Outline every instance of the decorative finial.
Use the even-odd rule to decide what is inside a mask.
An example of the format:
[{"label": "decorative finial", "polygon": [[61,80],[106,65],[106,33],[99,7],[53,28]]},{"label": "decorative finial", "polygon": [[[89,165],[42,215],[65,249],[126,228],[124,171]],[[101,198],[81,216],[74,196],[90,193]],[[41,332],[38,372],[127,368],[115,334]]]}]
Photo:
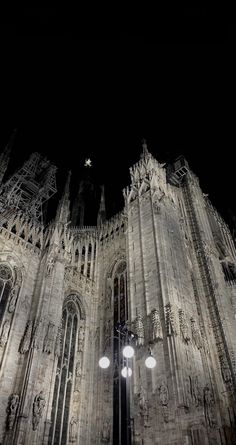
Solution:
[{"label": "decorative finial", "polygon": [[56,221],[65,224],[70,224],[68,223],[70,216],[70,212],[69,208],[70,204],[69,205],[70,191],[70,187],[71,171],[69,171],[68,174],[64,190],[60,201],[58,205],[56,216]]},{"label": "decorative finial", "polygon": [[65,186],[64,191],[62,198],[63,199],[69,199],[69,190],[70,186],[71,174],[71,169],[68,173],[68,174]]},{"label": "decorative finial", "polygon": [[90,158],[89,158],[85,159],[85,161],[84,166],[87,167],[92,167],[92,162]]},{"label": "decorative finial", "polygon": [[144,156],[148,154],[147,142],[146,139],[143,139],[142,142],[143,154],[142,155]]},{"label": "decorative finial", "polygon": [[104,221],[105,223],[106,217],[105,200],[104,185],[102,185],[101,188],[101,197],[99,211],[98,210],[97,225],[100,226]]}]

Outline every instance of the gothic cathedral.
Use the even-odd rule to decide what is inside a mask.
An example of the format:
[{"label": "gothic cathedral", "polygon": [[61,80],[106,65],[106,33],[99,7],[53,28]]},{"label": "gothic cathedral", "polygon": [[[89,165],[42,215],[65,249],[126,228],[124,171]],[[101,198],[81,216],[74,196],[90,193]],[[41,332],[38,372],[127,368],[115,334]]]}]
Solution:
[{"label": "gothic cathedral", "polygon": [[[23,166],[4,182],[9,156],[9,146],[0,156],[0,445],[43,445],[96,445],[103,444],[132,445],[228,445],[236,443],[236,254],[234,242],[227,225],[201,189],[197,178],[184,158],[180,157],[171,165],[160,164],[151,154],[144,143],[140,159],[130,170],[130,184],[124,191],[124,210],[109,220],[105,216],[104,190],[100,192],[97,221],[92,225],[86,224],[86,213],[93,202],[87,197],[93,190],[89,181],[80,184],[76,206],[70,210],[70,174],[59,204],[54,221],[45,225],[42,217],[44,205],[56,192],[56,167],[38,153],[33,153]],[[132,358],[123,356],[123,347],[128,343],[135,350]],[[106,357],[106,367],[99,367],[100,357]],[[155,367],[146,367],[148,357]]]}]

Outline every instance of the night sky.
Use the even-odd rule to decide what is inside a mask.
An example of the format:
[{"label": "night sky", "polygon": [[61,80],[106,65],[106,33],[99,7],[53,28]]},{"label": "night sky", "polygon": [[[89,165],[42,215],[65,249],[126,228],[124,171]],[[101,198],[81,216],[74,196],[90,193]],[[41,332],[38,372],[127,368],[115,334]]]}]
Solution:
[{"label": "night sky", "polygon": [[236,215],[235,192],[235,165],[233,157],[235,149],[235,44],[236,28],[231,10],[212,8],[177,8],[131,11],[93,9],[91,5],[90,10],[50,8],[19,8],[1,13],[1,94],[0,147],[2,151],[14,127],[18,128],[10,166],[10,172],[26,160],[30,153],[37,151],[45,155],[58,166],[57,185],[60,194],[68,171],[72,169],[72,195],[78,186],[82,174],[84,159],[91,156],[93,164],[93,173],[98,183],[105,184],[108,216],[117,213],[123,206],[122,188],[129,184],[129,167],[139,159],[142,139],[146,137],[149,150],[159,161],[169,161],[181,154],[185,155],[192,169],[199,177],[202,188],[227,220],[229,208]]}]

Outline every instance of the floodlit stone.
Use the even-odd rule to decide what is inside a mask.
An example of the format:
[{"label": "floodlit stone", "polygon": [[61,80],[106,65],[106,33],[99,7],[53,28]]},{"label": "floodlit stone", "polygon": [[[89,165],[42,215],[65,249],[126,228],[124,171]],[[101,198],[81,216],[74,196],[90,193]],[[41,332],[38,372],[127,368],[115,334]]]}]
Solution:
[{"label": "floodlit stone", "polygon": [[[125,204],[123,211],[109,220],[105,220],[105,192],[101,191],[98,226],[75,227],[70,226],[69,175],[62,198],[59,203],[55,221],[48,225],[41,223],[41,203],[56,192],[55,168],[36,153],[1,186],[0,203],[0,403],[0,443],[97,445],[101,443],[112,443],[112,433],[119,435],[119,412],[122,425],[133,431],[134,443],[177,445],[190,443],[197,445],[236,443],[234,422],[235,414],[236,300],[236,257],[235,246],[228,226],[201,190],[199,182],[182,157],[171,166],[162,165],[152,156],[145,141],[141,158],[130,170],[131,183],[124,191]],[[80,200],[85,190],[85,185],[80,189],[73,221],[84,221],[84,208]],[[132,344],[135,351],[131,367],[127,368],[131,354],[123,356],[122,352],[128,335],[132,336]],[[4,179],[8,161],[8,153],[0,155],[0,180]],[[125,427],[119,443],[127,443]],[[117,324],[121,327],[118,333],[115,328]],[[92,166],[87,158],[87,168]],[[148,349],[152,354],[147,359]]]}]

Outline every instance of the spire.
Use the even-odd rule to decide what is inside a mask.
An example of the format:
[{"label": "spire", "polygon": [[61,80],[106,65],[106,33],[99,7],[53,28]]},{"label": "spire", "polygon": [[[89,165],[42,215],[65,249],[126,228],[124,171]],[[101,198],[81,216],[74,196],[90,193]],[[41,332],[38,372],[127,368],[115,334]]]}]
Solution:
[{"label": "spire", "polygon": [[70,208],[69,191],[70,185],[71,171],[69,171],[64,191],[61,199],[58,206],[56,216],[56,222],[59,223],[66,224],[69,222],[70,212]]},{"label": "spire", "polygon": [[72,225],[75,226],[77,225],[82,226],[84,225],[84,215],[85,211],[84,194],[84,186],[85,188],[84,180],[81,180],[79,186],[79,190],[72,209]]},{"label": "spire", "polygon": [[98,210],[97,225],[100,226],[104,221],[105,223],[106,217],[105,198],[104,186],[103,184],[101,187],[101,197],[99,211]]},{"label": "spire", "polygon": [[15,139],[17,129],[14,129],[6,146],[4,150],[0,155],[0,186],[2,183],[2,181],[7,169],[9,163],[11,150]]},{"label": "spire", "polygon": [[69,193],[70,187],[71,171],[69,171],[66,184],[65,187],[63,197],[62,199],[67,200],[69,200],[69,195],[70,191]]},{"label": "spire", "polygon": [[143,158],[149,154],[147,146],[147,142],[146,139],[143,139],[142,141],[142,145],[143,151],[141,155],[142,159]]}]

